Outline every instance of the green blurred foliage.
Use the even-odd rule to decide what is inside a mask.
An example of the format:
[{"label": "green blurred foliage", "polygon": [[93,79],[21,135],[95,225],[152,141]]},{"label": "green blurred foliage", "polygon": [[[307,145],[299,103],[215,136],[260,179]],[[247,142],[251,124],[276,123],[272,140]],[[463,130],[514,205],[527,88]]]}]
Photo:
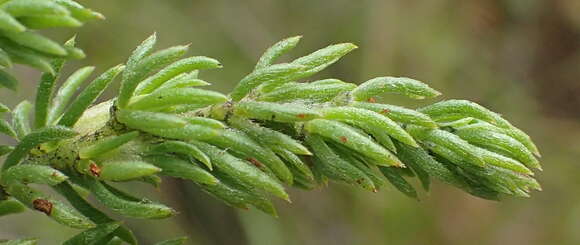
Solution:
[{"label": "green blurred foliage", "polygon": [[[88,58],[71,63],[67,70],[90,64],[102,71],[125,60],[134,46],[153,32],[158,32],[162,46],[191,42],[191,54],[215,57],[224,63],[224,69],[204,72],[201,76],[220,91],[227,92],[252,68],[263,50],[279,39],[298,34],[305,35],[302,44],[294,51],[297,56],[332,43],[352,42],[360,46],[358,50],[324,72],[319,77],[333,76],[348,81],[362,82],[373,77],[387,75],[412,77],[426,82],[444,93],[443,98],[463,98],[476,101],[498,112],[534,137],[543,153],[544,172],[537,174],[544,190],[527,199],[511,199],[499,203],[481,200],[438,184],[418,202],[407,198],[389,187],[377,193],[369,193],[334,184],[322,190],[311,191],[291,190],[292,204],[278,203],[280,218],[273,218],[254,211],[239,211],[226,207],[188,184],[167,180],[160,191],[141,185],[132,186],[131,190],[168,201],[181,212],[177,217],[163,221],[127,220],[145,244],[181,235],[190,235],[193,244],[439,244],[580,244],[580,197],[577,193],[580,186],[580,80],[580,2],[576,0],[467,0],[463,1],[441,0],[398,1],[392,0],[279,0],[275,1],[253,0],[242,1],[226,0],[110,0],[80,1],[106,15],[106,21],[89,23],[81,29],[48,31],[48,35],[63,41],[76,33],[79,46],[88,54]],[[33,235],[41,238],[42,244],[57,244],[76,232],[29,213],[0,219],[0,238],[13,238]],[[23,82],[17,94],[2,89],[0,95],[8,105],[14,105],[23,98],[31,99],[39,74],[31,70],[20,67],[15,70]],[[409,100],[389,96],[386,100],[408,105]]]}]

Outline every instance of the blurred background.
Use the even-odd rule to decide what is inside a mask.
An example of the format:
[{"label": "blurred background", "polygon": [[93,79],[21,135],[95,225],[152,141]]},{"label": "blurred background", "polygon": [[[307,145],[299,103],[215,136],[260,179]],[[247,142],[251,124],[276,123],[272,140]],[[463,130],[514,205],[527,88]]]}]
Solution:
[{"label": "blurred background", "polygon": [[[280,0],[274,1],[252,0],[108,0],[86,1],[80,2],[107,15],[106,21],[93,22],[78,30],[54,30],[46,33],[61,42],[78,33],[77,43],[89,55],[86,59],[68,64],[68,71],[86,65],[96,65],[98,71],[123,62],[135,46],[152,33],[157,31],[161,46],[191,43],[191,55],[204,55],[220,59],[225,66],[222,70],[202,72],[202,78],[213,83],[213,88],[226,93],[249,71],[266,48],[280,39],[295,35],[305,35],[302,42],[287,60],[333,43],[352,42],[361,47],[316,77],[333,77],[359,83],[378,76],[407,76],[426,82],[445,94],[439,99],[460,98],[472,100],[500,113],[532,136],[543,153],[544,172],[536,174],[545,189],[526,199],[512,199],[499,202],[484,201],[438,183],[430,193],[423,193],[420,201],[410,200],[389,186],[378,193],[370,193],[337,184],[315,191],[290,190],[293,204],[277,202],[280,218],[273,218],[255,211],[234,210],[202,193],[191,184],[167,180],[159,191],[143,185],[130,186],[131,190],[165,201],[178,209],[181,215],[162,221],[126,220],[144,244],[182,235],[191,236],[190,244],[290,245],[341,244],[580,244],[580,0],[418,0],[414,1],[374,0]],[[41,238],[41,244],[58,244],[77,232],[59,225],[32,212],[0,219],[0,238],[35,236]],[[20,66],[15,72],[23,82],[18,93],[0,90],[2,101],[11,106],[23,99],[32,99],[39,73]],[[396,97],[385,97],[385,101],[415,107],[436,101],[415,102]]]}]

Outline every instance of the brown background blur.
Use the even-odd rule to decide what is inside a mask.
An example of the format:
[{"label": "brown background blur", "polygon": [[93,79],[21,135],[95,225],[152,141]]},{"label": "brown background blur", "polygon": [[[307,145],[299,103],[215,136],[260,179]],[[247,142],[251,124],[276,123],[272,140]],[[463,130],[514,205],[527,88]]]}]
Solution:
[{"label": "brown background blur", "polygon": [[[85,65],[96,65],[98,72],[124,61],[136,45],[153,32],[159,33],[160,47],[191,42],[191,54],[216,57],[226,66],[221,70],[202,73],[202,78],[212,82],[215,89],[226,93],[251,69],[264,49],[280,39],[297,34],[304,35],[303,41],[290,57],[295,57],[333,43],[352,42],[361,47],[319,76],[331,76],[358,83],[373,77],[387,75],[412,77],[427,82],[445,94],[440,98],[463,98],[478,102],[500,113],[532,136],[542,151],[544,172],[536,174],[545,189],[527,199],[512,199],[497,203],[478,199],[437,183],[431,193],[423,195],[420,202],[409,199],[389,187],[376,194],[335,184],[326,189],[309,192],[291,189],[292,204],[278,202],[280,218],[273,218],[254,211],[239,211],[228,208],[186,183],[167,180],[159,191],[142,185],[131,186],[132,190],[174,205],[182,213],[176,217],[162,221],[127,220],[145,244],[180,235],[190,235],[192,244],[249,244],[253,245],[330,244],[580,244],[580,0],[417,0],[413,1],[375,0],[245,0],[121,0],[79,1],[105,14],[108,20],[90,23],[78,30],[54,30],[46,33],[62,42],[77,32],[79,45],[87,52],[89,58],[69,64],[68,70]],[[37,213],[28,212],[0,219],[0,238],[35,236],[41,238],[41,244],[58,244],[77,232],[56,224]],[[39,73],[26,68],[17,68],[17,75],[24,81],[18,94],[0,90],[2,101],[11,106],[25,98],[31,99]],[[385,101],[416,107],[436,100],[417,103],[397,97],[386,97]]]}]

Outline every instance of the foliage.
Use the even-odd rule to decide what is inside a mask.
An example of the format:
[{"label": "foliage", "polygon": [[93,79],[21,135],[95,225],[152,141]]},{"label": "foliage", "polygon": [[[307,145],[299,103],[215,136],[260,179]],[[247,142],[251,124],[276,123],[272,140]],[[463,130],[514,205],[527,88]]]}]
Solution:
[{"label": "foliage", "polygon": [[[311,190],[325,185],[330,181],[342,182],[376,192],[388,182],[407,196],[417,199],[417,192],[408,179],[416,177],[424,189],[429,190],[431,178],[440,180],[481,198],[498,200],[505,196],[526,197],[531,190],[540,188],[531,169],[540,168],[537,158],[539,151],[528,136],[497,114],[475,103],[462,100],[447,100],[416,109],[375,102],[383,93],[398,94],[414,99],[433,98],[441,94],[424,83],[410,78],[390,77],[373,78],[359,85],[334,79],[303,82],[357,48],[349,43],[332,45],[286,63],[275,63],[276,59],[294,48],[301,41],[299,36],[280,41],[266,51],[252,72],[240,80],[238,85],[228,96],[199,87],[211,84],[199,78],[199,70],[222,68],[216,59],[199,56],[184,58],[188,46],[176,46],[154,52],[157,35],[153,35],[136,48],[125,64],[111,68],[93,80],[75,97],[75,93],[95,68],[84,67],[71,74],[55,92],[56,73],[65,62],[63,56],[50,59],[39,84],[35,105],[23,101],[12,112],[12,122],[0,121],[2,132],[18,140],[16,147],[2,146],[2,153],[7,154],[0,177],[0,215],[21,212],[23,206],[42,212],[60,224],[85,230],[64,244],[99,244],[138,243],[131,231],[92,205],[86,198],[91,195],[104,206],[125,217],[152,219],[169,217],[177,212],[164,204],[128,194],[111,183],[137,181],[159,185],[161,175],[188,180],[228,205],[239,208],[253,207],[277,217],[271,196],[290,201],[284,185]],[[117,97],[94,106],[94,102],[118,76],[122,85]],[[51,185],[69,204],[36,190],[27,184]],[[42,4],[65,3],[69,1],[37,1],[25,6],[41,8]],[[74,42],[70,41],[62,47],[75,51]],[[184,239],[175,239],[160,244],[180,244]],[[30,239],[22,242],[13,244],[30,244]],[[29,120],[34,109],[34,121]],[[10,109],[3,106],[3,113]]]}]

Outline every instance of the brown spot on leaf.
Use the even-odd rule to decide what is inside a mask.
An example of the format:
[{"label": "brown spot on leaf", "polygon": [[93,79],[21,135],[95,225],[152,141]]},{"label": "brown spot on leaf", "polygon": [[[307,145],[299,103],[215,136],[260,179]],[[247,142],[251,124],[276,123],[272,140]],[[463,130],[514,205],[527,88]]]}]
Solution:
[{"label": "brown spot on leaf", "polygon": [[348,141],[347,137],[343,136],[341,136],[340,139],[341,142],[346,143]]},{"label": "brown spot on leaf", "polygon": [[259,168],[262,168],[263,166],[263,164],[261,162],[254,158],[247,158],[246,160],[253,164],[255,166]]},{"label": "brown spot on leaf", "polygon": [[96,177],[99,177],[101,173],[101,170],[99,166],[93,162],[91,162],[89,166],[89,170],[92,175]]},{"label": "brown spot on leaf", "polygon": [[390,113],[390,110],[388,109],[383,109],[381,112],[381,114],[386,114]]},{"label": "brown spot on leaf", "polygon": [[37,199],[33,201],[33,205],[34,209],[35,209],[46,214],[46,215],[50,215],[53,207],[53,205],[50,201],[43,199]]},{"label": "brown spot on leaf", "polygon": [[375,103],[376,101],[377,100],[373,97],[372,97],[367,100],[367,101],[371,103]]},{"label": "brown spot on leaf", "polygon": [[297,117],[303,119],[307,116],[304,114],[298,114]]}]

